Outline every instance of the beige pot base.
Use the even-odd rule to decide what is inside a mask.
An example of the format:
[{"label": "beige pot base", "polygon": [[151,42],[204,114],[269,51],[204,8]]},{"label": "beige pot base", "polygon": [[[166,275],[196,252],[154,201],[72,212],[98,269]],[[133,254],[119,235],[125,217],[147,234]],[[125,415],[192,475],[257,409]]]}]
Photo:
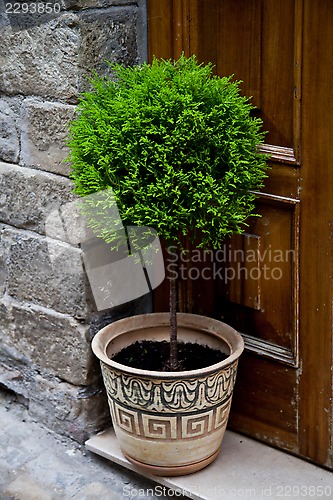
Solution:
[{"label": "beige pot base", "polygon": [[199,471],[213,462],[219,453],[220,449],[218,450],[208,457],[198,462],[191,464],[187,465],[170,467],[149,465],[132,458],[122,451],[123,454],[130,462],[139,467],[148,473],[159,476],[180,476],[190,474]]}]

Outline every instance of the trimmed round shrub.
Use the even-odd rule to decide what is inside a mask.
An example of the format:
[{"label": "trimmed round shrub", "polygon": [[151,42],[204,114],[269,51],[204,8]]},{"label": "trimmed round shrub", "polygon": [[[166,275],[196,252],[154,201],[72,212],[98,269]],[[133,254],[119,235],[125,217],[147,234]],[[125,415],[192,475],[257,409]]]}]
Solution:
[{"label": "trimmed round shrub", "polygon": [[[257,151],[263,141],[262,120],[253,116],[254,105],[240,94],[240,82],[233,81],[231,77],[214,77],[211,64],[199,64],[195,57],[182,56],[176,61],[155,59],[152,63],[133,67],[111,65],[114,75],[112,79],[95,75],[91,80],[92,90],[83,94],[79,103],[76,117],[70,127],[70,160],[72,164],[71,177],[75,184],[75,192],[82,196],[112,188],[124,225],[152,226],[166,240],[179,243],[181,235],[186,235],[200,247],[219,247],[226,236],[242,232],[246,219],[254,213],[255,191],[261,188],[265,177],[267,157]],[[98,224],[101,235],[107,240],[109,236],[100,216]]]}]

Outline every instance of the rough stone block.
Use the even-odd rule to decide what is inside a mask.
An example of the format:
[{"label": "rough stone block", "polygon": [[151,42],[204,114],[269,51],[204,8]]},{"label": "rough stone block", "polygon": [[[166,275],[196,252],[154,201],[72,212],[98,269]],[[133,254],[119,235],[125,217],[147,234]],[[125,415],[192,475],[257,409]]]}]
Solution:
[{"label": "rough stone block", "polygon": [[105,390],[102,384],[91,386],[84,388],[80,388],[55,380],[49,380],[37,375],[35,381],[29,406],[29,412],[33,418],[44,421],[46,426],[61,434],[66,435],[80,442],[84,442],[90,436],[109,425],[111,421]]},{"label": "rough stone block", "polygon": [[[2,40],[1,55],[3,60],[0,81],[0,92],[11,95],[16,94],[41,96],[47,98],[54,98],[76,104],[79,92],[88,87],[86,76],[90,75],[92,70],[111,72],[104,60],[116,61],[128,64],[140,63],[147,58],[145,3],[141,0],[137,3],[119,2],[98,2],[97,6],[107,6],[103,8],[84,9],[80,11],[63,11],[56,15],[43,16],[22,14],[14,18],[3,12],[0,16],[0,28],[2,32]],[[75,1],[72,8],[78,8]],[[97,2],[89,2],[93,5]]]},{"label": "rough stone block", "polygon": [[5,255],[5,251],[2,244],[1,237],[0,238],[0,297],[5,293],[7,278],[6,259]]},{"label": "rough stone block", "polygon": [[[110,74],[111,70],[105,60],[130,65],[139,63],[137,40],[138,28],[138,11],[133,5],[132,7],[117,7],[106,9],[87,10],[80,13],[81,50],[79,54],[81,67],[89,69],[94,69],[105,74]],[[85,80],[87,75],[81,73],[79,81],[79,86],[84,89],[88,88]]]},{"label": "rough stone block", "polygon": [[48,309],[29,304],[23,304],[5,296],[0,303],[0,320],[2,335],[0,353],[6,352],[6,359],[12,358],[12,367],[17,368],[23,364],[30,369],[34,368],[41,372],[50,373],[72,384],[84,386],[91,384],[99,378],[99,367],[96,359],[92,352],[90,344],[89,325],[80,323],[67,315],[60,314]]},{"label": "rough stone block", "polygon": [[61,313],[68,314],[77,318],[84,318],[95,308],[88,281],[82,265],[81,250],[59,241],[43,237],[35,233],[14,229],[6,228],[1,231],[1,245],[6,265],[6,290],[8,294],[15,298],[49,308]]},{"label": "rough stone block", "polygon": [[45,221],[51,212],[57,209],[63,204],[71,201],[76,198],[72,193],[73,183],[69,179],[34,169],[26,168],[11,164],[0,163],[0,221],[21,228],[29,229],[45,235]]},{"label": "rough stone block", "polygon": [[77,387],[50,375],[41,375],[34,365],[28,368],[22,364],[18,369],[8,365],[7,360],[2,361],[1,350],[0,351],[0,383],[10,390],[23,397],[26,402],[31,417],[57,433],[70,437],[81,443],[99,431],[110,425],[110,414],[105,391],[101,381],[86,387]]},{"label": "rough stone block", "polygon": [[21,110],[21,160],[25,166],[38,168],[47,171],[65,175],[69,174],[69,165],[63,162],[68,154],[68,149],[66,143],[68,139],[68,125],[74,116],[75,106],[56,103],[45,102],[32,98],[27,98],[23,103]]},{"label": "rough stone block", "polygon": [[11,162],[18,162],[20,149],[19,122],[21,98],[11,98],[1,97],[0,100],[0,160]]},{"label": "rough stone block", "polygon": [[143,4],[147,0],[139,0],[135,1],[131,0],[85,0],[83,5],[82,0],[62,0],[61,4],[62,4],[63,8],[67,10],[81,10],[91,8],[106,8],[112,6],[129,5],[133,5],[133,3],[138,4]]},{"label": "rough stone block", "polygon": [[2,13],[0,20],[0,28],[2,32],[2,69],[0,81],[0,91],[9,94],[36,95],[59,98],[69,101],[75,101],[77,96],[77,78],[78,70],[77,63],[80,40],[79,28],[76,14],[58,15],[54,18],[45,18],[21,13],[15,17]]}]

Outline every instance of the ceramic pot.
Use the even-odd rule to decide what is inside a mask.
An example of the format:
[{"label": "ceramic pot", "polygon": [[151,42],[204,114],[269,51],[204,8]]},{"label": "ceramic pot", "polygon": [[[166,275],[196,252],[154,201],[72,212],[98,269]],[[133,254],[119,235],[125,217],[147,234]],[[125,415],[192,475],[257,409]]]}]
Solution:
[{"label": "ceramic pot", "polygon": [[116,352],[138,340],[169,340],[169,313],[153,313],[126,318],[115,322],[105,327],[97,333],[92,342],[93,351],[100,361],[115,432],[123,454],[131,461],[153,474],[171,476],[188,474],[201,469],[213,461],[219,451],[227,423],[236,375],[238,359],[244,348],[242,337],[231,327],[219,321],[201,316],[182,313],[177,314],[179,341],[195,342],[217,348],[229,356],[223,361],[202,369],[178,372],[159,372],[133,368],[114,362],[111,358]]}]

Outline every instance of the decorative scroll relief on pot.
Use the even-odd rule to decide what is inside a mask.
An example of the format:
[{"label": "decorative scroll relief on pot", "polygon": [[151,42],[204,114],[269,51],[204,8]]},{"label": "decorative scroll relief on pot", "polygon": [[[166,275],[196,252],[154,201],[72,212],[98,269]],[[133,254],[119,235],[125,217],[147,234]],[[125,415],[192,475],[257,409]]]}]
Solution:
[{"label": "decorative scroll relief on pot", "polygon": [[193,415],[186,414],[171,416],[154,415],[145,413],[127,408],[120,405],[114,401],[109,401],[111,414],[113,423],[125,432],[139,437],[166,440],[192,439],[219,431],[223,430],[226,426],[231,403],[231,397],[226,402],[208,411],[200,412]]},{"label": "decorative scroll relief on pot", "polygon": [[102,371],[105,385],[109,398],[124,407],[135,408],[142,410],[168,413],[191,412],[210,408],[223,403],[231,397],[236,377],[238,361],[237,360],[221,371],[199,378],[168,380],[156,380],[141,378],[123,374],[101,363]]}]

